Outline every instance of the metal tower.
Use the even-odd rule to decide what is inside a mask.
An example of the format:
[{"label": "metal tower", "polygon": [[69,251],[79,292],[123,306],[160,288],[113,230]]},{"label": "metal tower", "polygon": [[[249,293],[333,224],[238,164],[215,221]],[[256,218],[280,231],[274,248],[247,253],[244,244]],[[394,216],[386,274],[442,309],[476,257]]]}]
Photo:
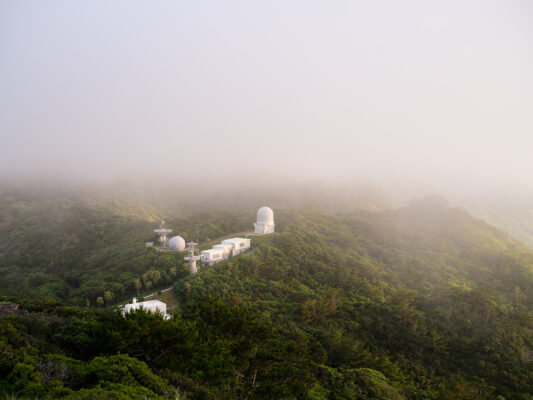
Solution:
[{"label": "metal tower", "polygon": [[195,274],[197,273],[197,269],[196,262],[201,259],[201,257],[198,253],[198,250],[194,247],[198,245],[198,243],[194,242],[188,242],[187,244],[188,254],[189,255],[184,258],[185,261],[189,261],[189,268],[190,274]]}]

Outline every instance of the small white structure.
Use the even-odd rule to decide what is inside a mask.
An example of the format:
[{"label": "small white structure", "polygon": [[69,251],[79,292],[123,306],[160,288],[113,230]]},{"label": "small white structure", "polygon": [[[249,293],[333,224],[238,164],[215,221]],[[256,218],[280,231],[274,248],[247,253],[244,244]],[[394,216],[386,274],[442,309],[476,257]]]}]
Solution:
[{"label": "small white structure", "polygon": [[211,266],[217,263],[228,259],[233,256],[237,255],[246,250],[250,248],[250,244],[251,240],[246,238],[231,238],[231,239],[222,240],[221,244],[215,245],[212,249],[201,251],[201,259],[202,263],[206,265]]},{"label": "small white structure", "polygon": [[265,234],[274,233],[275,224],[274,223],[274,214],[271,208],[265,206],[260,208],[257,213],[257,221],[254,225],[256,235],[257,234]]},{"label": "small white structure", "polygon": [[185,250],[186,244],[185,240],[180,236],[173,236],[168,242],[168,246],[170,250],[177,251],[181,251]]},{"label": "small white structure", "polygon": [[158,300],[152,300],[141,302],[137,302],[137,300],[134,296],[132,304],[126,304],[123,309],[123,314],[129,313],[130,311],[139,309],[141,308],[147,311],[154,313],[159,312],[164,318],[166,320],[170,319],[170,315],[167,312],[167,308],[166,303],[162,302]]},{"label": "small white structure", "polygon": [[197,272],[197,268],[196,263],[197,261],[202,259],[202,257],[199,253],[198,255],[198,251],[195,247],[199,244],[195,242],[189,242],[188,244],[187,242],[188,252],[188,256],[185,257],[184,260],[189,262],[189,270],[190,274],[196,274]]}]

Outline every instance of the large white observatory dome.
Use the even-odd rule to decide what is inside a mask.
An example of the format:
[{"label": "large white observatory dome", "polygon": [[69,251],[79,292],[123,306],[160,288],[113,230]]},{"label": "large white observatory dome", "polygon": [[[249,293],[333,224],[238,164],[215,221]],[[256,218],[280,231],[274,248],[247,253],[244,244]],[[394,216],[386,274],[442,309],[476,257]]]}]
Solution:
[{"label": "large white observatory dome", "polygon": [[260,223],[273,223],[274,221],[274,214],[272,209],[268,207],[265,206],[260,208],[257,213],[257,222]]},{"label": "large white observatory dome", "polygon": [[264,206],[259,209],[257,213],[257,221],[258,222],[254,223],[255,233],[262,234],[273,233],[275,225],[274,222],[274,214],[272,209],[268,207]]},{"label": "large white observatory dome", "polygon": [[185,250],[186,244],[184,239],[180,236],[175,236],[170,239],[168,243],[168,247],[172,250],[178,251],[182,251]]}]

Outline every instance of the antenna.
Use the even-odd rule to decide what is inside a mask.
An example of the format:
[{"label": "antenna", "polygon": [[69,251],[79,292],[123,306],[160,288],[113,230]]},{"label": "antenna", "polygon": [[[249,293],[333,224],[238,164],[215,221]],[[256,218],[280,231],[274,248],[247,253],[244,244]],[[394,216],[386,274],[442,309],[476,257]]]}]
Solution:
[{"label": "antenna", "polygon": [[159,240],[162,248],[167,248],[168,238],[167,236],[174,230],[166,228],[166,225],[164,220],[160,223],[160,228],[153,231],[159,236]]}]

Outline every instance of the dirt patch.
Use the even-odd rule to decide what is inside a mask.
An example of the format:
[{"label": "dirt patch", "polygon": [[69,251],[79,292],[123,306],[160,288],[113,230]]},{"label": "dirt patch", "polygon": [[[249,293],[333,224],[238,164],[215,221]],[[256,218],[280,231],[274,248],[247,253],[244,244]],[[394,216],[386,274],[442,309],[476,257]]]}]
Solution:
[{"label": "dirt patch", "polygon": [[19,309],[19,305],[14,303],[8,302],[3,302],[1,303],[0,304],[0,316],[8,316],[13,315],[24,316],[29,313],[25,310],[21,310]]}]

